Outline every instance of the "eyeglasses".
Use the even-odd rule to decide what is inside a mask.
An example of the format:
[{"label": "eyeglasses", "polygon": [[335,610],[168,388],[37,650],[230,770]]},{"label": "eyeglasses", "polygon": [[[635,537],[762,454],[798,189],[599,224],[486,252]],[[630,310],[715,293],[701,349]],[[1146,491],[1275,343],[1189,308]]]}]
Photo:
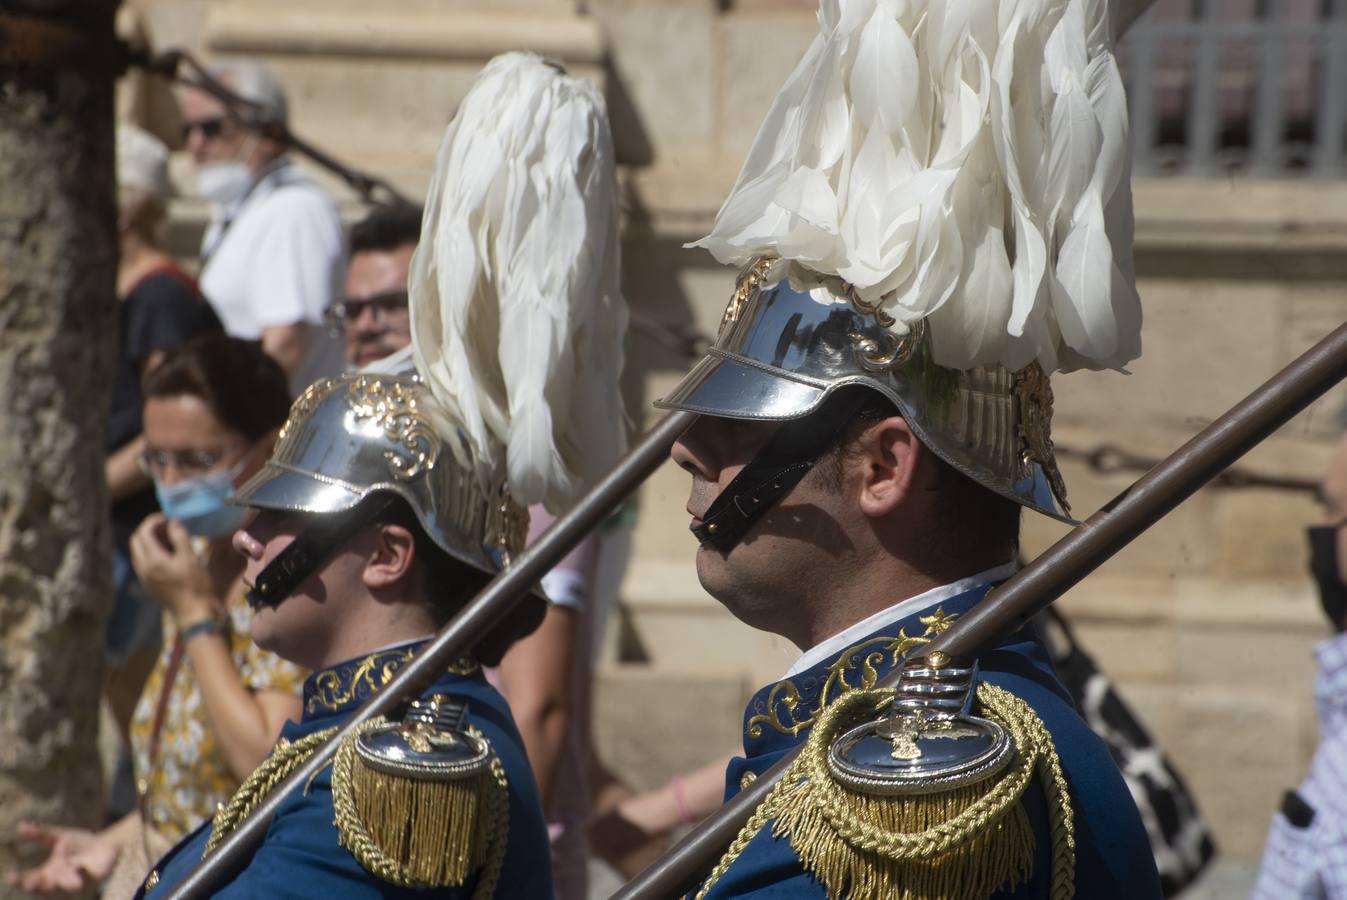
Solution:
[{"label": "eyeglasses", "polygon": [[348,299],[334,303],[326,310],[326,320],[332,329],[339,332],[346,326],[358,320],[366,309],[370,310],[376,324],[387,327],[406,316],[409,302],[407,290],[397,290],[361,299]]},{"label": "eyeglasses", "polygon": [[185,143],[190,139],[192,132],[199,130],[204,138],[208,139],[220,136],[223,132],[228,121],[226,117],[218,116],[182,123],[182,138]]},{"label": "eyeglasses", "polygon": [[167,470],[171,463],[178,472],[187,477],[205,474],[215,468],[224,459],[239,449],[243,445],[234,445],[227,448],[216,450],[189,450],[173,451],[163,450],[146,446],[140,454],[137,461],[142,471],[152,477],[161,477]]}]

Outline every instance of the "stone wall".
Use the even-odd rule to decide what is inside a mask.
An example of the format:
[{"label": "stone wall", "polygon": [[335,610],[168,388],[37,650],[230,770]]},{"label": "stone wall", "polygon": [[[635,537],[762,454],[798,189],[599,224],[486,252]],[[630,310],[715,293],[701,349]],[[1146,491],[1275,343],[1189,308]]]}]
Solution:
[{"label": "stone wall", "polygon": [[[422,192],[439,133],[478,68],[497,51],[524,47],[557,56],[603,84],[609,99],[627,192],[626,289],[632,304],[655,320],[712,333],[732,286],[734,274],[681,244],[705,234],[774,92],[814,33],[813,3],[800,0],[595,0],[591,2],[411,0],[377,16],[353,0],[199,0],[147,6],[160,41],[270,58],[292,91],[295,130],[414,193]],[[1317,515],[1311,497],[1284,490],[1210,490],[1199,493],[1062,601],[1081,637],[1187,774],[1224,850],[1235,858],[1256,859],[1278,793],[1300,778],[1316,737],[1310,693],[1313,642],[1326,635],[1304,569],[1303,526]],[[1169,452],[1347,316],[1347,185],[1336,183],[1164,180],[1137,184],[1137,259],[1146,314],[1145,353],[1130,375],[1091,372],[1057,380],[1057,442],[1082,449],[1106,442],[1152,457]],[[609,561],[620,588],[599,672],[596,733],[601,752],[633,782],[649,786],[734,746],[743,699],[787,668],[797,652],[780,639],[752,632],[731,619],[696,584],[685,525],[686,476],[666,465],[635,498],[635,527]],[[1286,427],[1245,461],[1256,472],[1317,479],[1338,429],[1345,394],[1339,389]],[[649,403],[678,379],[688,362],[645,333],[632,336],[627,393],[637,420],[652,421]],[[1077,514],[1084,516],[1130,483],[1137,473],[1097,474],[1070,460],[1063,465]],[[1056,523],[1026,519],[1025,546],[1031,556],[1065,532]],[[178,221],[199,217],[199,208],[186,204]]]}]

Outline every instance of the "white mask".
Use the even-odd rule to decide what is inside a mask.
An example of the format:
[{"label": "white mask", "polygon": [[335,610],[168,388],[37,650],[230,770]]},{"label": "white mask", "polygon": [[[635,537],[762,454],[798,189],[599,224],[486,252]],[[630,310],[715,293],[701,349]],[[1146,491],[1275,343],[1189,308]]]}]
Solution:
[{"label": "white mask", "polygon": [[197,184],[199,193],[208,200],[221,205],[227,205],[238,201],[248,192],[253,180],[252,173],[246,164],[239,160],[210,162],[202,164],[197,168]]}]

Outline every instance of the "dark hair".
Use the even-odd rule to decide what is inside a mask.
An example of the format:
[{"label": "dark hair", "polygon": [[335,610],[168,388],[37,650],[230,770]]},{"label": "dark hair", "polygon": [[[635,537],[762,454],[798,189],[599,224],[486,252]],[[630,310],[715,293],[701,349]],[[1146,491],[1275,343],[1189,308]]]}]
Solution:
[{"label": "dark hair", "polygon": [[[423,567],[427,595],[425,599],[437,627],[442,627],[484,588],[492,576],[449,555],[428,535],[408,504],[400,496],[392,495],[391,501],[377,517],[375,521],[381,524],[395,524],[407,529],[413,536],[417,556]],[[521,600],[514,610],[492,628],[473,649],[474,655],[482,664],[496,666],[512,644],[533,632],[540,624],[547,608],[540,597],[531,594]],[[377,492],[363,503],[374,505],[391,495],[383,492]]]},{"label": "dark hair", "polygon": [[[1018,503],[991,490],[956,469],[937,454],[931,453],[930,458],[936,467],[938,484],[944,500],[940,505],[942,524],[962,530],[971,546],[1004,549],[1011,552],[1018,550],[1022,507]],[[842,490],[844,462],[850,446],[867,426],[884,419],[902,415],[901,411],[886,397],[865,388],[854,388],[872,394],[864,402],[850,425],[841,432],[836,448],[826,452],[819,462],[823,469],[823,478],[831,490]]]},{"label": "dark hair", "polygon": [[142,383],[142,399],[183,396],[200,398],[222,424],[254,441],[281,427],[287,419],[291,400],[286,375],[278,363],[263,351],[259,343],[216,334],[200,336],[168,351],[161,363],[147,372]]},{"label": "dark hair", "polygon": [[363,219],[353,225],[351,230],[349,251],[351,255],[369,251],[390,251],[406,245],[414,245],[419,242],[422,219],[422,208],[411,204],[375,205]]}]

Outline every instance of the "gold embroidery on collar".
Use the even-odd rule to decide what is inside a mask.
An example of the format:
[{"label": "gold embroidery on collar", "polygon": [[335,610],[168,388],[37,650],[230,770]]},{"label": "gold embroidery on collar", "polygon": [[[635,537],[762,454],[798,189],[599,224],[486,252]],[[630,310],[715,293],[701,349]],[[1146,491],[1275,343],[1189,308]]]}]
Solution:
[{"label": "gold embroidery on collar", "polygon": [[371,654],[352,667],[344,666],[338,669],[323,671],[314,676],[312,695],[307,698],[306,711],[311,714],[321,708],[335,712],[358,697],[366,697],[382,688],[399,668],[413,656],[412,650],[406,649]]},{"label": "gold embroidery on collar", "polygon": [[[460,657],[448,666],[448,671],[453,674],[461,676],[468,676],[478,672],[479,666],[476,660],[470,657]],[[445,695],[434,695],[437,697]]]},{"label": "gold embroidery on collar", "polygon": [[[381,689],[390,681],[399,668],[411,659],[414,654],[412,648],[371,654],[355,664],[320,672],[313,677],[312,687],[306,700],[306,713],[313,714],[319,710],[337,711],[354,700],[367,697]],[[464,656],[450,664],[447,669],[452,675],[467,676],[475,673],[479,667],[476,661]]]},{"label": "gold embroidery on collar", "polygon": [[[749,738],[761,738],[764,724],[781,734],[794,736],[810,727],[827,706],[838,697],[857,689],[871,689],[880,677],[876,667],[882,663],[886,654],[890,657],[890,667],[901,665],[912,650],[927,643],[947,629],[957,619],[957,614],[946,614],[940,606],[932,614],[918,618],[925,630],[921,636],[908,636],[905,629],[900,629],[896,637],[878,636],[846,649],[828,669],[828,674],[814,706],[802,708],[802,696],[792,680],[782,681],[773,687],[767,698],[767,712],[750,717],[745,730]],[[784,709],[784,718],[778,708]]]}]

